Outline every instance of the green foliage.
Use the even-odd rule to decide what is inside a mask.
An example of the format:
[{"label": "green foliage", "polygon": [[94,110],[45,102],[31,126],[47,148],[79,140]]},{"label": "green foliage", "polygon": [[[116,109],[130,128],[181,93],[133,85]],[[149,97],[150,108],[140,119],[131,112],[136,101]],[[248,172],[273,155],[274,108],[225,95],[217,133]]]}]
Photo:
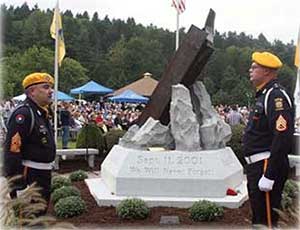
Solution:
[{"label": "green foliage", "polygon": [[106,58],[110,64],[106,66],[109,67],[108,73],[112,78],[108,81],[108,85],[114,88],[118,88],[123,86],[129,82],[132,82],[138,79],[144,71],[144,70],[151,69],[152,74],[156,75],[162,72],[163,68],[167,61],[162,61],[162,48],[160,43],[156,40],[149,39],[145,37],[131,37],[130,39],[126,40],[124,36],[121,36],[120,40],[114,44],[106,55]]},{"label": "green foliage", "polygon": [[103,152],[105,145],[104,138],[100,129],[96,124],[89,124],[81,128],[77,136],[76,147],[77,148],[95,148],[99,150],[99,152],[100,156]]},{"label": "green foliage", "polygon": [[299,187],[295,181],[290,179],[288,179],[285,184],[284,187],[283,193],[286,193],[289,197],[294,198],[296,198],[298,196],[299,192]]},{"label": "green foliage", "polygon": [[75,86],[80,86],[88,81],[89,79],[87,76],[87,69],[82,66],[79,62],[73,59],[67,57],[63,59],[63,63],[60,69],[59,82],[59,89],[64,92],[69,92],[71,89],[77,87]]},{"label": "green foliage", "polygon": [[246,162],[243,155],[242,146],[242,139],[245,126],[240,124],[231,127],[232,132],[232,136],[230,141],[226,144],[231,147],[233,151],[242,165],[245,166],[246,164]]},{"label": "green foliage", "polygon": [[293,205],[293,200],[288,194],[283,192],[282,194],[282,198],[281,203],[283,210],[286,210],[292,207]]},{"label": "green foliage", "polygon": [[280,217],[281,221],[280,225],[281,225],[283,229],[285,226],[290,226],[290,223],[295,223],[295,224],[299,223],[299,182],[293,181],[295,180],[288,179],[285,184],[284,187],[282,195],[281,205],[283,209],[284,210],[280,210],[276,209]]},{"label": "green foliage", "polygon": [[298,203],[299,187],[295,181],[288,179],[285,183],[282,194],[282,197],[281,204],[284,210],[293,209],[294,209],[296,203],[296,207]]},{"label": "green foliage", "polygon": [[75,196],[80,197],[80,192],[76,187],[72,186],[62,186],[62,187],[55,190],[54,191],[51,195],[52,202],[55,204],[61,199],[64,198],[71,196]]},{"label": "green foliage", "polygon": [[56,176],[52,178],[51,188],[51,192],[55,191],[55,190],[60,188],[64,186],[70,186],[71,184],[71,180],[68,178],[61,176]]},{"label": "green foliage", "polygon": [[284,210],[286,210],[293,209],[296,203],[296,206],[298,203],[299,187],[295,181],[290,179],[288,179],[285,184],[284,187],[282,195],[282,199],[281,204]]},{"label": "green foliage", "polygon": [[202,201],[195,202],[189,210],[190,218],[194,221],[211,221],[215,220],[215,218],[223,216],[224,211],[223,208],[218,206],[214,203],[209,201],[204,200]]},{"label": "green foliage", "polygon": [[126,199],[121,202],[116,208],[117,216],[123,219],[144,219],[148,216],[150,211],[146,204],[143,200],[135,198],[131,198],[133,199]]},{"label": "green foliage", "polygon": [[58,201],[55,205],[54,207],[55,215],[60,218],[67,218],[80,215],[81,214],[86,210],[86,206],[85,203],[80,197],[76,196],[68,196],[70,197],[63,198]]},{"label": "green foliage", "polygon": [[69,178],[72,182],[77,181],[83,181],[83,180],[88,178],[88,176],[87,172],[86,172],[82,170],[78,170],[73,172],[72,172],[69,177]]},{"label": "green foliage", "polygon": [[117,144],[118,144],[119,138],[123,137],[126,132],[125,130],[115,129],[113,129],[111,130],[105,134],[106,148],[108,153],[116,143]]}]

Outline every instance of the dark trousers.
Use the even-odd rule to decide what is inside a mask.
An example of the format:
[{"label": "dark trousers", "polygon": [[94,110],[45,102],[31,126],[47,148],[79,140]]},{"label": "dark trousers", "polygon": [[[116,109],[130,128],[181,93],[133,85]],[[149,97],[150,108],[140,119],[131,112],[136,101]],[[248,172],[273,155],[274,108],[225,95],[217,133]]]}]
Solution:
[{"label": "dark trousers", "polygon": [[21,190],[25,189],[27,185],[30,185],[36,182],[36,186],[40,188],[41,190],[39,191],[42,197],[46,202],[47,206],[46,209],[36,214],[38,216],[45,215],[47,211],[50,200],[51,192],[51,170],[43,170],[26,167],[24,167],[24,169],[23,178],[15,181],[12,185],[12,190],[10,193],[11,198],[13,199],[17,197],[17,190]]},{"label": "dark trousers", "polygon": [[63,149],[69,148],[68,147],[68,143],[70,134],[69,132],[70,128],[69,126],[62,126],[62,145]]},{"label": "dark trousers", "polygon": [[[264,160],[258,162],[246,165],[247,183],[248,193],[250,201],[252,212],[252,225],[267,225],[267,220],[266,197],[266,193],[259,190],[258,183],[263,174],[263,168]],[[288,167],[282,167],[278,173],[277,177],[274,184],[272,191],[269,192],[270,196],[271,214],[272,226],[276,228],[279,216],[275,209],[280,209],[281,207],[282,192],[284,187],[284,183],[286,182],[287,178],[288,171]]]},{"label": "dark trousers", "polygon": [[41,194],[47,203],[49,203],[50,199],[51,183],[51,170],[43,170],[31,168],[28,168],[27,174],[26,177],[27,184],[29,185],[35,182],[36,182],[37,186],[41,188]]}]

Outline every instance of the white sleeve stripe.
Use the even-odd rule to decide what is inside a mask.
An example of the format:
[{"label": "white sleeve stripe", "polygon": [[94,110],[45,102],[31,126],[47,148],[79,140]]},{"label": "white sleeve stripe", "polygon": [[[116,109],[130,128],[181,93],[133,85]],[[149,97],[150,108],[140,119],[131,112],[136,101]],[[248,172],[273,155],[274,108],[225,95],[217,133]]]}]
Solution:
[{"label": "white sleeve stripe", "polygon": [[281,91],[285,96],[290,106],[291,107],[292,107],[292,103],[289,96],[288,95],[284,90],[280,89]]},{"label": "white sleeve stripe", "polygon": [[267,106],[268,98],[270,94],[273,89],[274,88],[270,88],[267,92],[265,98],[264,104],[265,112],[266,117],[267,115]]}]

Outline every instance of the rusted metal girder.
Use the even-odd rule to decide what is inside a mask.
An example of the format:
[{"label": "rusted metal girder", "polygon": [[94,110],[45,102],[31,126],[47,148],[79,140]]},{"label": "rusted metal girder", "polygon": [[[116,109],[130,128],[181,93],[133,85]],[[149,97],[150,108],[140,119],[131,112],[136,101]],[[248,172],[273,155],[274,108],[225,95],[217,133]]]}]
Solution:
[{"label": "rusted metal girder", "polygon": [[187,87],[191,86],[194,83],[204,67],[213,51],[212,41],[215,15],[214,11],[210,10],[204,29],[202,30],[193,25],[190,28],[184,39],[176,52],[169,62],[160,80],[151,97],[149,102],[142,113],[137,122],[138,126],[142,126],[150,116],[156,120],[160,120],[161,124],[167,125],[170,120],[169,111],[171,96],[171,86],[179,83],[183,84]]}]

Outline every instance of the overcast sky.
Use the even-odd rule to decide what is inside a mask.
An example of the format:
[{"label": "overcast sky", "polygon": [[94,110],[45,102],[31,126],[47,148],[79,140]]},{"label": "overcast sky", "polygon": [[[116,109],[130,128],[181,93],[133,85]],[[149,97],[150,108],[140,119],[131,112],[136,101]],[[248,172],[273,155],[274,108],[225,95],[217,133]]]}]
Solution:
[{"label": "overcast sky", "polygon": [[[271,43],[275,38],[287,43],[297,39],[300,22],[300,15],[299,0],[198,0],[186,0],[186,10],[180,17],[180,27],[185,27],[187,29],[193,24],[200,28],[203,28],[205,20],[210,8],[216,11],[215,29],[222,33],[230,31],[244,32],[248,35],[251,34],[256,38],[262,32]],[[129,17],[133,17],[137,23],[141,23],[145,26],[152,24],[158,27],[162,27],[175,32],[176,26],[176,11],[171,5],[172,0],[60,0],[60,7],[61,11],[70,10],[75,14],[87,11],[91,17],[96,10],[101,20],[107,15],[111,20],[112,18],[125,20]],[[36,3],[42,9],[54,9],[57,0],[27,0],[29,7],[33,7]],[[26,0],[0,0],[0,2],[8,5],[21,6]]]}]

